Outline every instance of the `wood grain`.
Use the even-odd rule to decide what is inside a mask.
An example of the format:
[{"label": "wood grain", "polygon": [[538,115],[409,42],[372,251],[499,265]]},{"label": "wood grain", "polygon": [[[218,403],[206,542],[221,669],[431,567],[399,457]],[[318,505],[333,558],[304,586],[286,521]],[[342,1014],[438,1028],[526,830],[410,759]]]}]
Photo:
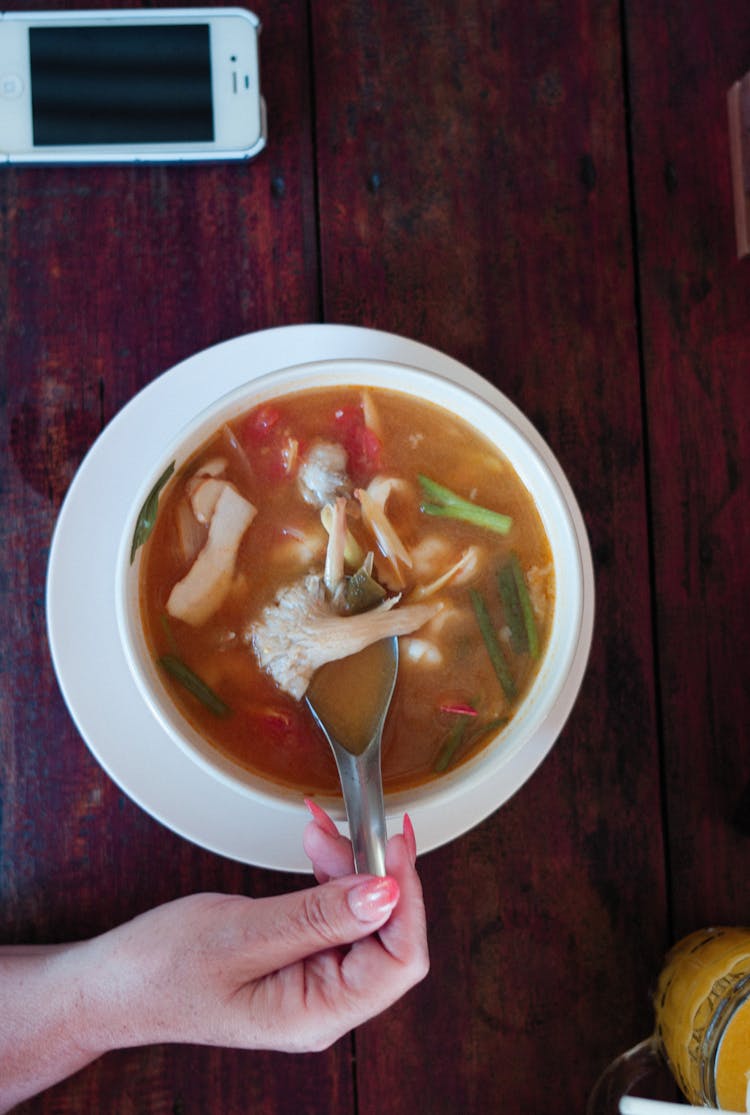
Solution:
[{"label": "wood grain", "polygon": [[[182,841],[151,819],[124,796],[91,758],[64,708],[52,671],[45,634],[44,585],[49,542],[57,511],[79,462],[104,425],[137,390],[177,361],[214,342],[255,329],[317,317],[318,299],[306,6],[284,1],[274,5],[263,36],[264,86],[274,137],[272,148],[251,164],[235,166],[3,169],[0,184],[3,250],[0,265],[2,360],[0,591],[2,598],[0,737],[2,756],[0,872],[0,937],[4,942],[76,939],[105,929],[157,903],[198,889],[265,895],[307,884],[307,880],[244,868]],[[349,1043],[315,1059],[174,1046],[112,1054],[22,1107],[23,1112],[239,1112],[282,1110],[291,1095],[301,1110],[352,1110]]]},{"label": "wood grain", "polygon": [[679,13],[667,3],[651,6],[631,4],[630,51],[632,58],[633,138],[643,322],[646,403],[650,452],[649,489],[651,503],[671,893],[677,937],[704,924],[749,922],[747,880],[750,869],[750,843],[731,823],[743,786],[750,780],[747,599],[748,595],[748,477],[750,466],[747,357],[750,268],[735,253],[726,102],[726,90],[745,71],[750,53],[750,21],[741,4]]},{"label": "wood grain", "polygon": [[596,569],[597,617],[590,662],[578,702],[552,754],[509,803],[460,839],[421,858],[433,964],[429,978],[390,1011],[322,1055],[296,1056],[165,1046],[114,1053],[21,1107],[25,1115],[94,1111],[183,1115],[475,1112],[539,1115],[550,1107],[579,1112],[600,1069],[651,1028],[650,988],[669,940],[705,923],[748,921],[749,840],[731,820],[750,776],[747,680],[748,266],[735,258],[725,92],[750,65],[750,25],[744,5],[595,0],[425,4],[260,2],[262,78],[269,114],[269,148],[248,166],[12,169],[0,173],[0,780],[0,941],[53,941],[90,935],[178,894],[205,889],[272,895],[308,880],[239,866],[175,837],[129,801],[98,767],[76,732],[58,692],[45,639],[44,585],[50,538],[61,500],[87,448],[122,405],[161,371],[208,344],[266,326],[321,320],[373,326],[424,341],[467,363],[508,395],[545,435],[577,494],[590,536]]}]

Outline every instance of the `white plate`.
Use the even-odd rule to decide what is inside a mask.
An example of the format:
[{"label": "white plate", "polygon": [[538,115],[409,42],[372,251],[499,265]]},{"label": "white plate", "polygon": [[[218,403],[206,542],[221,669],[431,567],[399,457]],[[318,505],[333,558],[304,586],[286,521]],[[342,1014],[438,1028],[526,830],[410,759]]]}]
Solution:
[{"label": "white plate", "polygon": [[[252,801],[222,780],[207,779],[205,771],[171,741],[142,698],[128,669],[120,643],[115,611],[114,574],[117,551],[141,461],[152,461],[195,415],[223,394],[260,375],[310,361],[359,358],[388,361],[425,369],[469,387],[513,422],[536,449],[564,494],[581,560],[583,611],[575,655],[555,712],[493,779],[454,795],[449,809],[428,803],[410,810],[422,852],[438,847],[473,827],[505,802],[530,776],[554,744],[575,701],[586,666],[593,628],[594,582],[589,544],[581,514],[563,472],[543,439],[512,403],[480,376],[438,351],[395,335],[350,326],[300,325],[268,330],[230,340],[194,355],[154,380],[128,403],[102,433],[84,459],[63,503],[52,541],[47,582],[47,621],[53,664],[70,713],[92,753],[116,783],[148,813],[180,835],[209,850],[257,866],[304,873],[311,869],[300,844],[307,812]],[[400,828],[401,816],[388,817],[390,829]]]}]

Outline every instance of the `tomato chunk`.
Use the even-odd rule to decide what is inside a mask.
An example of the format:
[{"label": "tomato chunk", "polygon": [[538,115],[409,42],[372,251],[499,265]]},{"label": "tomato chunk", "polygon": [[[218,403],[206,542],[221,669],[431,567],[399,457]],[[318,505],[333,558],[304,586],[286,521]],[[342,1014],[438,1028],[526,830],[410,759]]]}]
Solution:
[{"label": "tomato chunk", "polygon": [[337,436],[347,453],[349,474],[356,484],[365,484],[381,469],[382,445],[375,432],[366,426],[362,407],[358,405],[349,405],[338,409],[335,413],[334,420]]},{"label": "tomato chunk", "polygon": [[290,452],[297,447],[288,425],[283,419],[283,411],[272,404],[264,404],[254,410],[244,419],[236,433],[239,441],[252,467],[259,477],[266,480],[281,479],[292,474],[294,470],[293,464],[296,460],[296,452]]}]

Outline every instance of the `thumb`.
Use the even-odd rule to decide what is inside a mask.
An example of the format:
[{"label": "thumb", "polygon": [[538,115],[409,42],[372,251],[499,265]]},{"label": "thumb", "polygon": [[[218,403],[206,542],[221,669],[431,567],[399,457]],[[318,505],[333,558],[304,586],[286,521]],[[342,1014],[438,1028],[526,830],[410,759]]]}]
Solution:
[{"label": "thumb", "polygon": [[392,877],[348,876],[305,890],[275,898],[259,899],[253,903],[253,936],[260,948],[260,957],[267,972],[279,969],[320,951],[352,943],[372,933],[384,925],[399,900],[400,892],[398,884]]}]

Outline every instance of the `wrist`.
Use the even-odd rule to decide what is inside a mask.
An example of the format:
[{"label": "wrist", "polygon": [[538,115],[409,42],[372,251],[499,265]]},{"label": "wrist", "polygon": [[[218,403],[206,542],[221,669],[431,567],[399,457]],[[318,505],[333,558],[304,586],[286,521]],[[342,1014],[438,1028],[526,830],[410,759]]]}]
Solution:
[{"label": "wrist", "polygon": [[85,992],[85,943],[78,944],[0,949],[0,998],[4,1004],[0,1022],[0,1111],[6,1111],[22,1100],[39,1092],[83,1067],[105,1050],[87,1040],[89,1012]]}]

